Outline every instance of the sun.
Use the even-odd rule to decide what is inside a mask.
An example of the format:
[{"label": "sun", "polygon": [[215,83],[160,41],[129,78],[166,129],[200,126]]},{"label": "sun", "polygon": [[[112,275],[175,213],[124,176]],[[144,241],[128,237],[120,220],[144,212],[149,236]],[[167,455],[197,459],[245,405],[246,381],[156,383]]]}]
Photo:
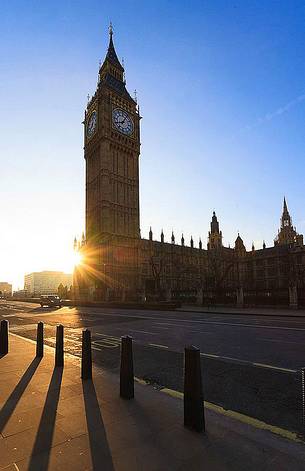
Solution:
[{"label": "sun", "polygon": [[74,250],[73,257],[73,265],[74,267],[80,265],[82,262],[82,256],[79,252],[75,251]]},{"label": "sun", "polygon": [[67,252],[63,252],[62,257],[57,256],[60,261],[58,261],[58,267],[66,273],[73,273],[74,269],[78,266],[82,264],[83,259],[82,256],[79,252],[72,249]]}]

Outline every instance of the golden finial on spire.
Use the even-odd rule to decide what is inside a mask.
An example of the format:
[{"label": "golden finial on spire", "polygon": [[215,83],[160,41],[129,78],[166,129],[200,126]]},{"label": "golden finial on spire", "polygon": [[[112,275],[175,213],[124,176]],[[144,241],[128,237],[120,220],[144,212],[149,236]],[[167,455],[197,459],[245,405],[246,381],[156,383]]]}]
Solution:
[{"label": "golden finial on spire", "polygon": [[111,21],[110,20],[109,29],[109,34],[111,38],[113,34],[113,26]]}]

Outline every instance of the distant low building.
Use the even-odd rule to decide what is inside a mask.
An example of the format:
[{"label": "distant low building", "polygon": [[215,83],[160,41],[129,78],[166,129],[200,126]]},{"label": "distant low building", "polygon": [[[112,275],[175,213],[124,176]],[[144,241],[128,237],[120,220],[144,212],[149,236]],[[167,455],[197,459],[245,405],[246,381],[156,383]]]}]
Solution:
[{"label": "distant low building", "polygon": [[16,298],[23,298],[27,297],[27,292],[23,289],[21,290],[17,290],[13,292],[13,297]]},{"label": "distant low building", "polygon": [[0,296],[9,297],[13,296],[12,295],[12,284],[11,284],[7,282],[0,282]]},{"label": "distant low building", "polygon": [[24,290],[28,296],[56,293],[60,284],[69,288],[72,284],[72,274],[67,274],[62,272],[54,271],[44,271],[40,272],[35,272],[25,275],[24,280]]}]

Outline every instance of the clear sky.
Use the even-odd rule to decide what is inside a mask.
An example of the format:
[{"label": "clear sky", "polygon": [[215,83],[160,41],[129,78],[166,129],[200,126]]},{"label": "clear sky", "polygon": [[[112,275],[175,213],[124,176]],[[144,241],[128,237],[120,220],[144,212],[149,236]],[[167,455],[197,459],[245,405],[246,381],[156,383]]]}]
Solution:
[{"label": "clear sky", "polygon": [[177,240],[183,230],[186,241],[193,235],[196,245],[200,234],[205,244],[212,211],[217,213],[226,244],[234,244],[238,229],[248,249],[253,242],[261,248],[263,238],[271,246],[278,227],[284,193],[297,231],[305,233],[304,175],[305,123],[305,4],[303,0],[253,0],[147,1],[60,0],[1,0],[0,97],[1,101],[0,178],[1,215],[0,222],[0,281],[12,281],[15,287],[23,287],[23,273],[45,269],[72,270],[72,239],[84,229],[84,173],[82,120],[87,96],[95,91],[99,60],[104,58],[108,42],[107,27],[111,19],[115,28],[114,40],[118,56],[124,56],[128,91],[137,90],[142,115],[140,176],[142,236],[147,236],[150,224],[156,238],[163,227],[167,241],[173,227]]}]

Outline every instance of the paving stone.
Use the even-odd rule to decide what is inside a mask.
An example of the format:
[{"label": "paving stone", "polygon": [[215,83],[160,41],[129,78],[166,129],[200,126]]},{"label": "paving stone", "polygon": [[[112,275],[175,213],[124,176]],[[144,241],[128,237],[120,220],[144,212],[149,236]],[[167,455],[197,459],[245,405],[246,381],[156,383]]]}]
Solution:
[{"label": "paving stone", "polygon": [[29,429],[7,437],[0,441],[0,466],[8,465],[31,455],[32,451],[35,446],[35,440],[39,437],[39,443],[38,450],[42,452],[45,447],[49,448],[55,445],[67,441],[70,437],[58,427],[55,428],[49,432],[48,430],[40,430],[38,435],[36,426]]},{"label": "paving stone", "polygon": [[84,414],[73,414],[75,413],[67,415],[69,416],[64,416],[60,415],[60,417],[56,420],[56,424],[66,433],[73,438],[77,437],[84,434],[88,433],[87,422],[86,418]]},{"label": "paving stone", "polygon": [[14,411],[14,413],[8,417],[7,421],[3,427],[1,432],[3,437],[7,437],[29,429],[35,425],[39,423],[41,415],[43,408],[32,408],[28,411],[18,412]]},{"label": "paving stone", "polygon": [[90,449],[90,445],[87,434],[83,436],[67,441],[52,448],[47,452],[38,453],[36,455],[16,462],[19,471],[47,471],[65,471],[69,470],[78,471],[84,471],[92,469],[92,463]]}]

